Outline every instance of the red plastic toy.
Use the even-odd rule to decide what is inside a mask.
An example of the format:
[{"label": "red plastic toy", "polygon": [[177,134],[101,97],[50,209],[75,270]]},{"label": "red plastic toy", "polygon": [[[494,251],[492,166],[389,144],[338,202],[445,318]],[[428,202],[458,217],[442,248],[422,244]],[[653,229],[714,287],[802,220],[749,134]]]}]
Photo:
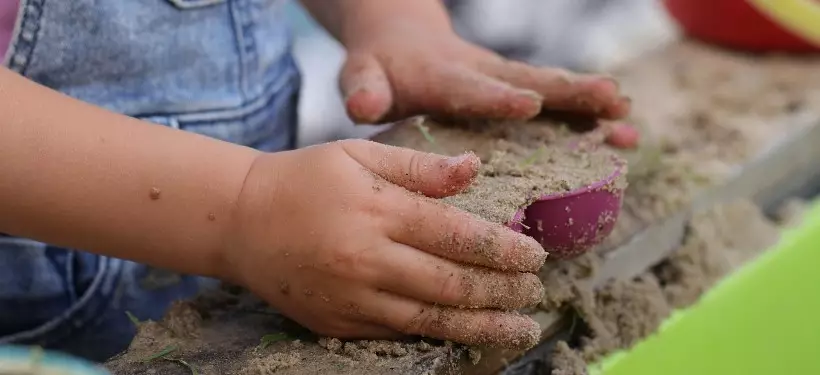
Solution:
[{"label": "red plastic toy", "polygon": [[690,36],[708,42],[733,48],[757,52],[777,51],[792,52],[820,52],[820,0],[771,0],[767,1],[755,0],[664,0],[666,7],[671,15]]}]

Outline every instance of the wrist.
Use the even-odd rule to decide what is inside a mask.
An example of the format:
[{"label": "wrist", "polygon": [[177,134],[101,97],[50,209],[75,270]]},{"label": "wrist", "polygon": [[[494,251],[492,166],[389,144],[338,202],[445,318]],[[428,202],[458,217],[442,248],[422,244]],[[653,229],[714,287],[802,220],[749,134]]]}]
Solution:
[{"label": "wrist", "polygon": [[238,190],[231,212],[230,219],[223,227],[223,236],[216,261],[218,273],[217,277],[235,284],[244,285],[242,275],[237,273],[239,263],[244,255],[256,250],[257,240],[261,236],[269,236],[279,217],[275,208],[277,192],[281,190],[280,165],[280,156],[286,152],[274,153],[267,153],[259,152],[247,166],[241,186]]},{"label": "wrist", "polygon": [[349,50],[368,44],[371,39],[378,38],[389,30],[422,28],[439,33],[446,32],[453,33],[452,25],[448,14],[441,0],[341,0],[330,2],[323,0],[302,0],[302,2],[314,17]]},{"label": "wrist", "polygon": [[[237,223],[242,214],[240,204],[247,180],[256,162],[264,153],[247,147],[230,144],[226,144],[230,149],[224,149],[219,152],[211,153],[211,159],[204,162],[209,164],[214,172],[211,176],[220,176],[219,180],[213,180],[205,185],[204,190],[210,190],[210,204],[190,208],[196,212],[191,212],[189,216],[201,217],[199,228],[193,230],[192,233],[202,233],[202,239],[207,239],[207,242],[193,241],[203,247],[199,249],[189,249],[188,254],[199,254],[189,267],[194,267],[196,274],[229,280],[231,275],[226,266],[226,262],[231,252],[235,250],[236,246],[235,238],[242,235],[236,231],[241,228]],[[173,267],[179,269],[184,267]]]},{"label": "wrist", "polygon": [[420,29],[442,36],[453,32],[451,21],[445,9],[438,0],[424,0],[416,1],[396,0],[390,1],[368,0],[359,0],[367,5],[362,6],[365,16],[352,17],[356,22],[347,22],[343,36],[342,43],[349,49],[355,49],[360,46],[369,45],[371,40],[377,39],[385,35],[396,35],[396,31],[403,35],[413,35]]}]

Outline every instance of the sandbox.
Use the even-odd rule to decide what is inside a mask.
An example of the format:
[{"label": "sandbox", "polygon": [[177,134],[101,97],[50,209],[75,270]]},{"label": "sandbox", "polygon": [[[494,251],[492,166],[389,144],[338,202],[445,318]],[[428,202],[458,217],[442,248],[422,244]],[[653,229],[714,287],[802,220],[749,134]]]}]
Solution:
[{"label": "sandbox", "polygon": [[[690,305],[717,280],[759,254],[776,241],[781,227],[763,214],[783,205],[787,198],[805,193],[817,185],[820,136],[820,75],[816,74],[817,59],[745,56],[683,41],[644,59],[615,74],[633,101],[632,121],[642,128],[645,140],[637,151],[621,152],[600,144],[600,134],[574,135],[555,122],[537,126],[509,124],[492,124],[493,151],[465,143],[457,128],[438,128],[432,123],[408,123],[376,138],[387,143],[399,143],[396,133],[415,142],[403,145],[427,151],[451,153],[472,150],[492,168],[482,173],[479,187],[469,195],[450,199],[450,203],[500,223],[514,223],[517,209],[538,199],[541,194],[574,189],[607,176],[612,158],[627,161],[628,173],[608,185],[608,189],[624,191],[622,207],[614,223],[612,233],[585,255],[566,259],[549,259],[539,274],[547,290],[539,307],[525,311],[541,324],[543,345],[531,351],[491,348],[470,348],[454,343],[422,339],[400,341],[344,341],[315,336],[288,321],[239,288],[226,286],[218,293],[175,305],[162,322],[140,322],[138,335],[128,351],[105,364],[113,374],[493,374],[582,373],[587,365],[614,351],[630,347],[656,330],[673,310]],[[496,195],[495,182],[514,194]],[[596,145],[593,149],[576,149],[580,143]]]}]

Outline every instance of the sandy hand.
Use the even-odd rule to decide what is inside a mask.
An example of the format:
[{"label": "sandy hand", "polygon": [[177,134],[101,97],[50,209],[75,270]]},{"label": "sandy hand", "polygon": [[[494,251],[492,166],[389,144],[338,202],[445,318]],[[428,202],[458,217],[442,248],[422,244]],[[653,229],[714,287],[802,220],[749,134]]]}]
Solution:
[{"label": "sandy hand", "polygon": [[[340,77],[347,110],[353,120],[362,123],[376,123],[393,121],[419,114],[425,114],[443,118],[517,120],[528,120],[539,114],[543,109],[576,113],[593,119],[620,120],[629,114],[631,100],[622,95],[615,80],[607,76],[576,74],[556,68],[537,67],[504,59],[496,54],[462,40],[452,32],[432,31],[420,25],[397,24],[393,27],[386,27],[355,45],[348,45],[348,58]],[[637,145],[639,136],[636,129],[618,122],[609,128],[608,142],[615,146],[629,148]]]},{"label": "sandy hand", "polygon": [[532,272],[540,268],[547,255],[537,242],[499,225],[487,222],[429,197],[449,196],[466,188],[476,176],[480,162],[473,154],[452,158],[358,140],[326,144],[300,150],[261,156],[252,168],[240,198],[234,236],[225,255],[230,271],[224,276],[251,289],[289,317],[320,334],[344,338],[392,338],[404,335],[420,335],[466,343],[524,347],[536,344],[539,332],[536,322],[511,310],[539,303],[543,286]]}]

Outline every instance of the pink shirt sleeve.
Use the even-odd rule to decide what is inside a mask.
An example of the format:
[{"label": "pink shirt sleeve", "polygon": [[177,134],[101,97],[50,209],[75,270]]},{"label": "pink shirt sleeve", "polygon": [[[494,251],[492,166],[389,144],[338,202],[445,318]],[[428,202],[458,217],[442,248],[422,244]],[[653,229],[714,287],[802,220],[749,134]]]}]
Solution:
[{"label": "pink shirt sleeve", "polygon": [[18,11],[18,0],[0,0],[0,62],[2,62],[9,45],[15,25],[15,23]]}]

